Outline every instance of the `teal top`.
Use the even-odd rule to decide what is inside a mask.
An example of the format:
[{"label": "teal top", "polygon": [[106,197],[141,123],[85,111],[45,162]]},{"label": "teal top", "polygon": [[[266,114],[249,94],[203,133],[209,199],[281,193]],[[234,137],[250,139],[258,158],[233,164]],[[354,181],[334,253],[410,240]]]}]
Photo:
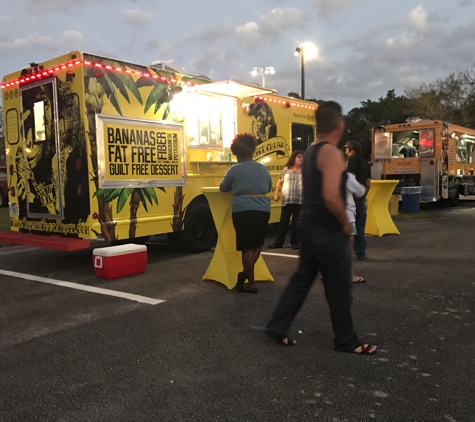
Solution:
[{"label": "teal top", "polygon": [[[232,166],[226,174],[219,187],[220,191],[225,192],[232,191],[233,195],[232,208],[232,212],[239,212],[251,210],[270,212],[270,198],[266,195],[272,190],[272,183],[270,174],[267,168],[263,165],[252,160],[250,160]],[[263,195],[261,196],[245,196],[247,195]]]}]

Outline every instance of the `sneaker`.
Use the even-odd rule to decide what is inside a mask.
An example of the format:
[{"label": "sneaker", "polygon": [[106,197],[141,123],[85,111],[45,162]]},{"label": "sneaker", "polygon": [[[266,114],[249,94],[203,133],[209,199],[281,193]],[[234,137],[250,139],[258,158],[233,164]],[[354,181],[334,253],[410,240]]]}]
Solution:
[{"label": "sneaker", "polygon": [[296,245],[292,245],[292,249],[297,250],[299,249],[299,245],[297,243]]},{"label": "sneaker", "polygon": [[268,249],[273,249],[282,248],[282,245],[270,244],[268,245]]},{"label": "sneaker", "polygon": [[361,256],[357,256],[357,260],[363,261],[368,260],[370,259],[365,255],[359,255]]}]

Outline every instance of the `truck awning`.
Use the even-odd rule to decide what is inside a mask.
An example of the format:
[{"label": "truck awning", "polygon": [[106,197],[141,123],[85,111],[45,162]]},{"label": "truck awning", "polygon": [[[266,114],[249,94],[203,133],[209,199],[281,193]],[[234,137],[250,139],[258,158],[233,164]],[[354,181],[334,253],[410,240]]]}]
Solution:
[{"label": "truck awning", "polygon": [[275,93],[277,90],[264,88],[255,85],[239,82],[231,79],[229,80],[200,85],[193,88],[198,92],[203,93],[216,94],[238,98],[245,98],[249,97]]}]

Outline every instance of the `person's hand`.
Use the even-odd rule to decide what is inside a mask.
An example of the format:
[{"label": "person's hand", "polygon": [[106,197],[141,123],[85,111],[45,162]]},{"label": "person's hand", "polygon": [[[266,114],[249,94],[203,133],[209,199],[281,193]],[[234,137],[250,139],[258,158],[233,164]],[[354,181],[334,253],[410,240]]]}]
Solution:
[{"label": "person's hand", "polygon": [[279,196],[280,195],[276,194],[274,196],[274,201],[278,201],[279,200]]},{"label": "person's hand", "polygon": [[343,232],[348,236],[352,236],[353,234],[352,224],[348,221],[342,226],[342,228]]}]

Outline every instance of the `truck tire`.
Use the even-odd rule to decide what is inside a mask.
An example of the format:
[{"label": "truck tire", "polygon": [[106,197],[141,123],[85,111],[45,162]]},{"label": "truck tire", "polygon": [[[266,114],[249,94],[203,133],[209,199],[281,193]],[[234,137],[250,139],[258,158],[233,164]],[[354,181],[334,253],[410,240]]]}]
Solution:
[{"label": "truck tire", "polygon": [[216,245],[217,238],[217,234],[212,215],[207,202],[203,200],[198,200],[190,204],[187,209],[185,214],[183,231],[168,233],[168,239],[173,246],[185,252],[194,253],[206,252]]}]

